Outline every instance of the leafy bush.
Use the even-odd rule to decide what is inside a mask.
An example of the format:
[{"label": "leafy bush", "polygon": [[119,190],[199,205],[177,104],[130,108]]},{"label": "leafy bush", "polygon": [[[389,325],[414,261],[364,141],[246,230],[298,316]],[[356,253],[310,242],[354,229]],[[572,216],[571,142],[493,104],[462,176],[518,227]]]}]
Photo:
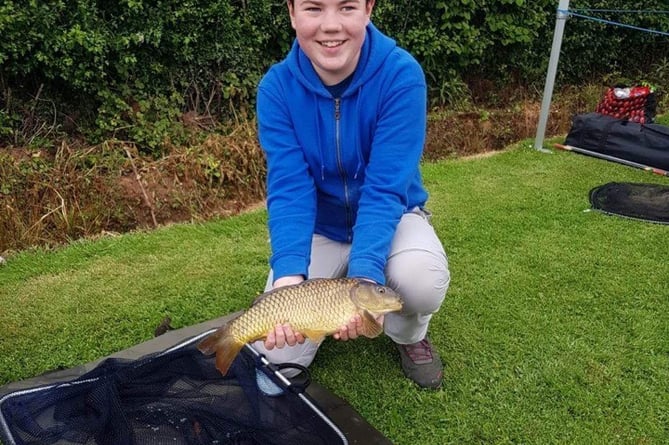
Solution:
[{"label": "leafy bush", "polygon": [[[156,2],[140,0],[127,0],[116,2],[100,2],[93,0],[16,3],[6,0],[0,8],[0,32],[5,36],[0,43],[2,94],[7,104],[9,95],[17,96],[18,103],[25,103],[41,89],[58,102],[59,123],[63,123],[66,110],[77,109],[75,126],[94,142],[110,136],[132,140],[150,150],[157,150],[165,139],[179,139],[183,132],[179,130],[179,116],[186,110],[222,118],[249,108],[259,76],[287,47],[289,35],[275,18],[279,6],[257,1],[201,0]],[[5,135],[10,128],[17,133],[7,116],[24,114],[25,108],[17,104],[15,109],[5,106],[0,127]],[[5,142],[24,142],[28,139],[16,137]]]},{"label": "leafy bush", "polygon": [[[584,80],[593,80],[605,75],[614,81],[616,76],[640,76],[651,71],[652,64],[668,54],[669,42],[665,36],[591,20],[576,17],[568,19],[563,46],[563,58],[560,65],[561,76],[568,81],[575,79]],[[666,12],[666,0],[649,0],[643,2],[643,7],[630,7],[630,2],[622,0],[577,0],[570,3],[570,9],[588,8],[602,11],[584,11],[579,13],[604,21],[621,23],[648,30],[669,30],[669,16]],[[623,10],[637,10],[629,12],[618,12]],[[650,11],[664,11],[657,14]]]},{"label": "leafy bush", "polygon": [[[113,2],[90,0],[15,1],[0,0],[0,98],[0,144],[46,146],[60,135],[75,135],[95,144],[111,137],[136,143],[143,152],[159,155],[166,142],[184,143],[193,128],[211,130],[218,123],[252,114],[257,81],[271,64],[284,57],[293,39],[285,3],[254,0],[121,0]],[[416,56],[426,71],[433,105],[452,105],[469,100],[468,85],[480,78],[486,80],[492,88],[517,83],[529,85],[544,81],[556,15],[556,0],[457,0],[449,2],[411,1],[378,3],[372,20]],[[664,37],[579,19],[568,19],[558,81],[575,83],[647,72],[658,72],[658,60],[665,60],[669,44]],[[653,29],[669,29],[669,14],[628,14],[602,13],[606,17]],[[570,8],[625,8],[624,1],[574,0]],[[663,0],[650,0],[643,5],[647,9],[663,9]]]}]

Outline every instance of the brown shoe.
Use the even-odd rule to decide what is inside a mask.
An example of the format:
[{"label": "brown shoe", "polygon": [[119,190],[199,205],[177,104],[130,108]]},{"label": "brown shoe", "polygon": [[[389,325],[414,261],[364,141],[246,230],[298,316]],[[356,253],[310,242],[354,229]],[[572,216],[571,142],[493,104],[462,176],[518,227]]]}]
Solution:
[{"label": "brown shoe", "polygon": [[443,364],[437,352],[432,345],[427,337],[416,343],[404,345],[400,344],[396,344],[397,348],[400,352],[401,364],[404,374],[410,379],[423,388],[436,389],[441,385],[443,378]]}]

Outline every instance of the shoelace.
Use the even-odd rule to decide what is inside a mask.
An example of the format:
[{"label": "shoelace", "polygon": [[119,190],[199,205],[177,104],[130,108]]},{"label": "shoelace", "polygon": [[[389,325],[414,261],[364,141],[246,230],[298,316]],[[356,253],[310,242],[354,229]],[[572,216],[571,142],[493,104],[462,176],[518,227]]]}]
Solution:
[{"label": "shoelace", "polygon": [[428,363],[432,361],[433,359],[432,349],[430,344],[427,339],[424,339],[414,344],[402,345],[402,346],[412,361],[417,364]]}]

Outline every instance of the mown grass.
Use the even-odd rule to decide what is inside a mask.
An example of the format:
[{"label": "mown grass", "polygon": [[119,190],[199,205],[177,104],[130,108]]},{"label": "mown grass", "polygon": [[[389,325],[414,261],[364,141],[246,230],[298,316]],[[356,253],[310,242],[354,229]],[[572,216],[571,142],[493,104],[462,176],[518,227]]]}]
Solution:
[{"label": "mown grass", "polygon": [[[448,251],[452,280],[447,299],[431,324],[431,336],[447,365],[443,389],[436,392],[419,390],[402,376],[395,351],[387,338],[349,342],[326,341],[312,369],[314,379],[346,399],[370,422],[397,445],[465,443],[525,444],[660,444],[669,439],[669,271],[669,227],[589,212],[588,192],[595,186],[614,181],[667,183],[666,179],[642,171],[570,153],[545,154],[529,149],[530,141],[516,148],[487,158],[451,160],[425,164],[424,171],[436,227]],[[30,251],[13,256],[0,271],[0,384],[87,362],[151,338],[156,325],[168,314],[178,328],[246,307],[264,285],[269,250],[263,210],[228,219],[199,224],[174,225],[149,232],[78,242],[57,251]]]}]

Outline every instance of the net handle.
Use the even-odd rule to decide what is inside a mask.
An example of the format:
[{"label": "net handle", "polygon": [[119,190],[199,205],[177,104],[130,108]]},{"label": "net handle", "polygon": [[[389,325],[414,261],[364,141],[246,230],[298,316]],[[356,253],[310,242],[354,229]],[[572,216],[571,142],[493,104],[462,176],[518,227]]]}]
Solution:
[{"label": "net handle", "polygon": [[311,378],[310,371],[305,366],[294,363],[289,363],[271,364],[271,362],[268,366],[273,372],[281,374],[280,371],[286,369],[296,369],[301,371],[301,377],[299,381],[294,380],[290,381],[288,388],[293,392],[300,393],[304,392],[311,382]]}]

